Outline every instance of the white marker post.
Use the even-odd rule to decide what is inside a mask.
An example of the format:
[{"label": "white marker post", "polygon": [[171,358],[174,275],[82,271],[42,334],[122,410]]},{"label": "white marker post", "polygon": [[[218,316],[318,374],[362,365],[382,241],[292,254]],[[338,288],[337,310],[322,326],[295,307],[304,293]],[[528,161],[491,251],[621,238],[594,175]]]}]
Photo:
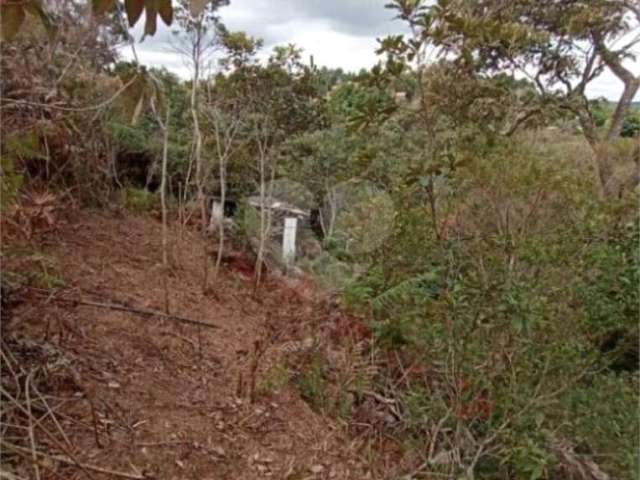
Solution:
[{"label": "white marker post", "polygon": [[297,225],[297,218],[293,217],[287,217],[285,219],[283,235],[283,259],[287,267],[291,266],[295,258],[295,248]]},{"label": "white marker post", "polygon": [[213,231],[223,222],[224,216],[224,208],[221,202],[214,200],[212,203],[210,219],[209,226],[209,231]]}]

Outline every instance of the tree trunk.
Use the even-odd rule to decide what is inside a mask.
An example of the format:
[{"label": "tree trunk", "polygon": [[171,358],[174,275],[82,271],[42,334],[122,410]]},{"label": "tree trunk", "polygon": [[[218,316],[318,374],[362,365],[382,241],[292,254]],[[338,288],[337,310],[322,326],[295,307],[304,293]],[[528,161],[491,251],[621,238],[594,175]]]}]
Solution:
[{"label": "tree trunk", "polygon": [[168,280],[167,278],[169,266],[168,261],[168,220],[166,199],[166,195],[168,152],[169,114],[169,106],[167,102],[167,107],[166,118],[164,122],[161,126],[163,133],[163,149],[162,158],[161,181],[161,197],[162,219],[162,238],[163,272],[164,293],[165,313],[169,315],[169,301]]},{"label": "tree trunk", "polygon": [[259,160],[260,164],[259,166],[260,174],[260,228],[258,242],[257,258],[256,258],[254,282],[254,296],[258,292],[261,280],[261,276],[264,259],[265,232],[266,216],[266,211],[265,204],[266,200],[265,196],[265,160],[263,152],[261,152]]},{"label": "tree trunk", "polygon": [[[271,205],[273,197],[273,189],[276,167],[274,162],[268,162],[267,155],[268,148],[266,144],[260,147],[259,170],[260,168],[260,224],[259,241],[255,271],[254,296],[258,293],[261,281],[263,264],[264,264],[264,253],[267,239],[269,235],[272,221],[272,212]],[[267,192],[266,183],[266,167],[268,163],[270,169],[269,176],[269,187]]]},{"label": "tree trunk", "polygon": [[220,200],[223,213],[222,217],[219,222],[219,238],[217,255],[214,274],[214,278],[217,279],[223,255],[225,237],[224,226],[224,207],[226,199],[226,158],[223,156],[220,160],[219,174],[220,176]]},{"label": "tree trunk", "polygon": [[594,150],[600,184],[604,198],[609,198],[619,193],[612,184],[615,166],[611,153],[611,144],[617,141],[620,136],[625,116],[629,109],[632,101],[640,88],[640,77],[636,77],[632,72],[623,65],[620,56],[608,48],[602,33],[594,29],[592,36],[596,50],[604,63],[624,85],[624,90],[618,101],[608,130],[603,141],[595,143],[589,140]]},{"label": "tree trunk", "polygon": [[202,137],[199,124],[198,107],[198,91],[200,68],[200,44],[201,40],[200,35],[200,29],[198,29],[196,42],[193,48],[193,55],[192,60],[194,64],[194,73],[192,83],[190,102],[190,107],[193,124],[193,152],[196,168],[197,201],[200,205],[201,217],[201,226],[203,234],[206,230],[206,208],[204,200],[204,192],[203,169],[201,154],[202,146]]},{"label": "tree trunk", "polygon": [[612,122],[607,135],[607,139],[610,141],[619,137],[621,133],[625,115],[628,111],[633,100],[640,87],[640,78],[632,78],[625,82],[625,87],[616,107],[612,118]]},{"label": "tree trunk", "polygon": [[198,89],[200,72],[202,31],[199,25],[196,30],[196,40],[193,46],[192,55],[192,59],[194,66],[190,102],[190,107],[193,124],[193,157],[195,161],[196,169],[195,178],[196,176],[197,195],[196,200],[200,210],[201,222],[201,232],[203,239],[203,276],[202,291],[206,293],[208,285],[209,260],[205,242],[207,227],[207,215],[204,191],[204,171],[201,154],[202,146],[202,137],[199,123],[198,108]]}]

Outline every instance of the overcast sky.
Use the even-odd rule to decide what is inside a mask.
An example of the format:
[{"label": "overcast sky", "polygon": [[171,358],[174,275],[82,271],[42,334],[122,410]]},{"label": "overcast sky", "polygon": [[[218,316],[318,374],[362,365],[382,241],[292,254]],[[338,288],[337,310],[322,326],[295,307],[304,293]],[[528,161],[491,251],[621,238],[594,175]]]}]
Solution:
[{"label": "overcast sky", "polygon": [[[222,20],[229,30],[242,30],[253,36],[264,39],[263,57],[267,57],[274,45],[293,43],[303,48],[305,56],[313,55],[316,65],[342,68],[347,71],[355,71],[373,66],[378,61],[374,52],[377,45],[376,38],[405,31],[402,22],[392,20],[393,12],[384,8],[385,0],[231,0],[231,5],[220,10]],[[154,66],[163,66],[184,78],[189,78],[189,69],[177,53],[169,46],[172,38],[171,29],[158,22],[158,31],[154,37],[148,37],[139,44],[144,18],[134,28],[137,50],[141,63]],[[622,91],[622,83],[607,70],[588,87],[588,96],[593,97],[603,96],[616,101]],[[636,75],[640,74],[640,61],[627,63]],[[128,48],[121,53],[127,58],[132,58]]]}]

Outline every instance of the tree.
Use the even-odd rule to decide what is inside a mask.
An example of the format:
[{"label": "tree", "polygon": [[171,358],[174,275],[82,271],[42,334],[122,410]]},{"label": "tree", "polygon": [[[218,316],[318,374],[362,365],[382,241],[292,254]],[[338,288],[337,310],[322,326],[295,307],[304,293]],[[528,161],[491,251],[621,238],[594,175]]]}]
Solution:
[{"label": "tree", "polygon": [[[220,204],[223,210],[226,201],[227,189],[227,172],[228,164],[239,145],[241,132],[246,121],[247,108],[244,104],[245,98],[242,94],[242,90],[233,81],[229,82],[220,74],[213,81],[213,86],[207,89],[207,100],[204,110],[207,121],[207,127],[213,138],[215,155],[217,159],[219,180]],[[225,240],[225,227],[223,218],[215,219],[212,214],[210,228],[218,226],[218,241],[217,256],[215,265],[214,278],[217,278],[222,260]],[[213,224],[214,220],[218,221],[217,225]]]},{"label": "tree", "polygon": [[[243,152],[247,164],[255,163],[250,178],[255,179],[260,200],[260,226],[254,247],[257,253],[255,289],[259,288],[264,260],[265,246],[271,227],[271,201],[273,185],[278,169],[279,149],[285,139],[296,134],[313,128],[318,125],[319,107],[313,103],[316,93],[311,69],[301,62],[301,50],[294,45],[276,47],[266,66],[260,65],[257,56],[263,41],[252,37],[243,32],[225,32],[221,36],[225,54],[219,62],[226,72],[216,76],[211,98],[221,95],[231,99],[242,104],[241,115]],[[221,175],[227,176],[222,169]]]},{"label": "tree", "polygon": [[[30,170],[30,175],[48,182],[55,180],[63,183],[80,197],[93,202],[104,201],[114,182],[113,145],[105,129],[108,115],[125,89],[120,80],[112,75],[109,68],[117,56],[116,48],[121,36],[116,28],[103,28],[86,16],[80,6],[69,0],[57,2],[56,32],[57,44],[48,40],[51,31],[42,27],[41,22],[30,14],[24,18],[22,31],[10,41],[0,41],[0,68],[3,72],[0,87],[3,120],[0,126],[2,139],[25,135],[31,136],[42,149],[40,160]],[[0,13],[3,22],[10,20]]]},{"label": "tree", "polygon": [[[180,0],[177,4],[175,16],[180,29],[173,32],[177,40],[174,48],[189,60],[192,71],[190,102],[190,106],[193,125],[193,135],[191,163],[195,163],[196,200],[200,210],[202,235],[206,235],[207,225],[207,217],[205,191],[205,170],[202,158],[202,150],[203,140],[200,125],[200,104],[199,100],[201,75],[203,71],[212,60],[212,55],[219,46],[219,32],[222,27],[217,12],[220,7],[229,4],[228,0],[210,0],[203,2],[202,7],[194,9],[192,3],[187,0]],[[207,289],[208,277],[208,262],[206,253],[204,257],[203,291]],[[187,193],[187,188],[185,188],[185,200]]]},{"label": "tree", "polygon": [[[422,72],[431,53],[452,60],[451,64],[461,76],[476,79],[488,79],[501,72],[517,73],[531,80],[540,94],[521,105],[512,128],[505,129],[505,133],[512,134],[526,121],[553,106],[569,111],[578,117],[585,137],[594,151],[599,180],[603,194],[610,196],[609,183],[612,173],[612,165],[603,145],[612,142],[620,135],[625,115],[640,85],[640,78],[624,65],[624,59],[633,59],[633,48],[640,40],[640,36],[633,29],[640,21],[640,10],[635,3],[627,0],[567,0],[559,2],[553,0],[531,1],[483,0],[475,2],[460,0],[440,0],[433,5],[421,0],[394,0],[388,7],[397,10],[399,18],[405,21],[412,29],[412,38],[406,40],[401,36],[389,37],[382,42],[380,50],[388,54],[388,68],[394,71],[402,70],[403,65],[412,64]],[[602,133],[597,130],[585,87],[603,72],[607,67],[625,86],[618,101],[609,127]]]}]

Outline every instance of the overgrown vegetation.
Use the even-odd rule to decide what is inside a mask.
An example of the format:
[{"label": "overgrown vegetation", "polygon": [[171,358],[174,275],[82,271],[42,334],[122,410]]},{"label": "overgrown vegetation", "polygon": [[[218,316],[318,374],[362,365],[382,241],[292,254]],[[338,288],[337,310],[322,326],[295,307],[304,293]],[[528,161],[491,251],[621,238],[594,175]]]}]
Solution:
[{"label": "overgrown vegetation", "polygon": [[[294,375],[278,363],[260,385],[267,392],[292,383],[315,410],[352,420],[372,401],[393,410],[371,428],[397,445],[406,478],[555,479],[635,478],[639,477],[638,320],[640,301],[640,220],[637,209],[640,156],[640,112],[631,105],[640,80],[624,63],[638,37],[621,49],[611,46],[639,24],[640,13],[632,1],[437,1],[394,0],[390,6],[412,35],[387,37],[380,42],[381,64],[357,75],[306,64],[296,45],[278,46],[266,62],[259,61],[263,42],[244,32],[227,32],[216,11],[227,2],[214,1],[194,13],[184,1],[175,10],[186,37],[194,72],[188,83],[168,72],[120,60],[115,47],[128,34],[121,17],[87,21],[76,2],[61,2],[55,21],[62,41],[51,43],[49,24],[11,17],[11,42],[2,42],[2,212],[28,239],[48,213],[48,201],[65,198],[77,205],[104,207],[116,201],[139,214],[157,208],[161,184],[183,229],[193,215],[212,248],[205,257],[203,290],[208,291],[208,265],[219,269],[229,243],[225,236],[253,251],[256,295],[259,290],[274,222],[272,201],[289,200],[277,182],[291,182],[310,199],[317,219],[318,250],[297,264],[368,324],[370,337],[351,346],[350,358],[367,358],[368,372],[332,364],[327,352],[314,351]],[[625,84],[617,104],[587,98],[586,86],[608,68]],[[47,290],[64,286],[51,261],[39,256],[30,283]],[[241,207],[235,227],[211,217],[209,200],[225,204],[229,197]],[[204,58],[216,51],[216,69],[207,73]],[[241,199],[251,195],[259,200],[257,210]],[[431,48],[443,53],[437,61],[427,57]]]}]

